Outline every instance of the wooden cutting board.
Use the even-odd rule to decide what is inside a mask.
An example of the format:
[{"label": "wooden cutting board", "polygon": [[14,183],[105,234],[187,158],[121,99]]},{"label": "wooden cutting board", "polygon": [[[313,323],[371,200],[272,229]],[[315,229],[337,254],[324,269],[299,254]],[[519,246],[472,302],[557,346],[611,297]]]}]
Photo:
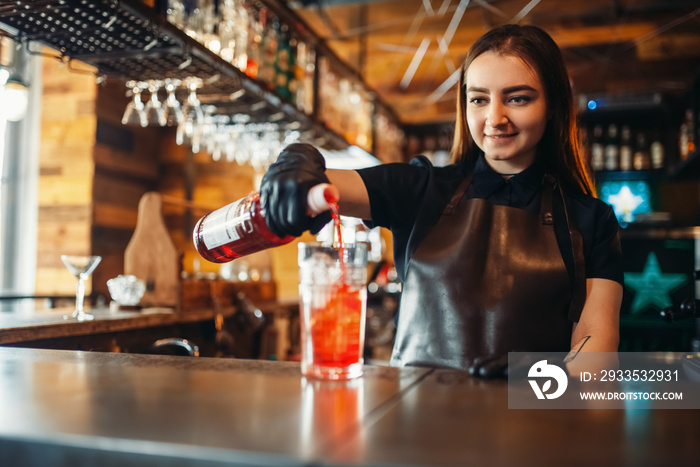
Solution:
[{"label": "wooden cutting board", "polygon": [[162,211],[162,200],[160,194],[156,192],[147,192],[142,197],[139,203],[136,229],[125,251],[124,274],[131,274],[145,281],[148,286],[140,304],[147,307],[158,306],[177,307],[179,300],[179,283],[181,267],[181,256],[173,243],[163,220]]}]

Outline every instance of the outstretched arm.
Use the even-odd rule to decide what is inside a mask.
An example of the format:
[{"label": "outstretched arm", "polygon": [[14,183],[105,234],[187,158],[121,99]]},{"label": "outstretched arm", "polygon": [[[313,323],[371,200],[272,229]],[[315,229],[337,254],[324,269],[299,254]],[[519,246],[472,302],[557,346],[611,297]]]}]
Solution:
[{"label": "outstretched arm", "polygon": [[283,149],[275,162],[271,165],[261,181],[260,194],[262,208],[265,213],[265,221],[272,232],[281,237],[290,235],[299,237],[306,230],[315,235],[331,218],[330,212],[325,212],[312,217],[307,214],[307,195],[312,187],[321,183],[332,183],[340,190],[340,209],[342,214],[367,219],[371,217],[368,194],[363,181],[358,172],[351,170],[327,170],[323,156],[316,148],[309,144],[295,143]]},{"label": "outstretched arm", "polygon": [[368,192],[362,179],[357,171],[351,170],[330,169],[325,172],[331,184],[335,185],[338,189],[340,193],[339,208],[340,212],[345,215],[362,219],[371,219],[371,215]]}]

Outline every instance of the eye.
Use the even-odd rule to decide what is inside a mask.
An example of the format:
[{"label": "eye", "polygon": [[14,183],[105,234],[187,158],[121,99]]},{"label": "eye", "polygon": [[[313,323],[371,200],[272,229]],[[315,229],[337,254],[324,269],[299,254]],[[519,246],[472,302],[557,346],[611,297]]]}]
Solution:
[{"label": "eye", "polygon": [[533,100],[528,96],[520,95],[518,96],[513,96],[509,98],[509,102],[516,104],[525,104],[530,102]]},{"label": "eye", "polygon": [[474,105],[478,105],[482,104],[486,102],[486,99],[482,97],[473,97],[469,99],[469,103]]}]

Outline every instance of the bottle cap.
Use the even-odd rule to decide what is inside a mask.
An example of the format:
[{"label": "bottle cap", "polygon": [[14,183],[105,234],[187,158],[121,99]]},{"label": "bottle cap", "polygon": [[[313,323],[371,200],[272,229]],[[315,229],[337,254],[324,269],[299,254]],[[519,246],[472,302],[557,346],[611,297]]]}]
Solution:
[{"label": "bottle cap", "polygon": [[336,204],[339,199],[339,191],[334,185],[323,183],[315,186],[310,189],[307,197],[308,211],[310,215],[315,215],[330,209],[332,205]]}]

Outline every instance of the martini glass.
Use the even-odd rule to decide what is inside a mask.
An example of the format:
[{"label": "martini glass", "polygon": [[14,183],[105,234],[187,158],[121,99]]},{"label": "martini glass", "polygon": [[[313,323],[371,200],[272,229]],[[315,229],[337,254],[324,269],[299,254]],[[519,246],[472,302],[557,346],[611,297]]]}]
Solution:
[{"label": "martini glass", "polygon": [[[81,321],[90,320],[94,319],[94,315],[84,312],[83,306],[85,291],[85,280],[88,279],[101,260],[101,256],[83,256],[61,255],[61,259],[69,271],[77,277],[78,281],[76,288],[76,308],[71,317]],[[64,319],[68,319],[68,316],[64,316]]]}]

